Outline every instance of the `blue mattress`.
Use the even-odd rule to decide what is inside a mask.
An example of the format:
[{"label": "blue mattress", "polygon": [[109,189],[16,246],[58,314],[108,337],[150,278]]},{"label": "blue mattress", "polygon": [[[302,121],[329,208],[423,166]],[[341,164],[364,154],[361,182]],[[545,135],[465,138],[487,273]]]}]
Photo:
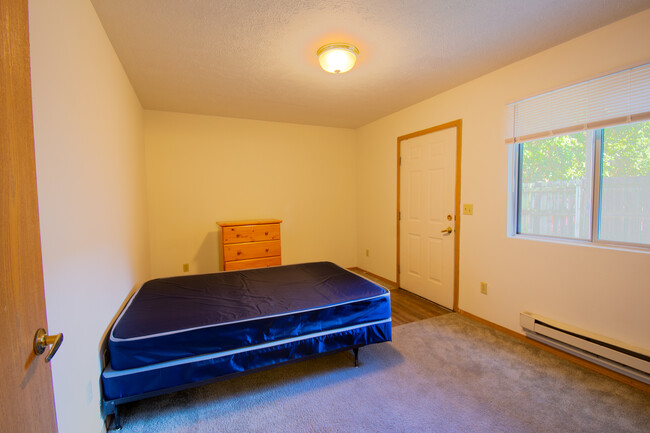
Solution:
[{"label": "blue mattress", "polygon": [[109,365],[102,374],[104,401],[121,400],[130,401],[171,391],[212,382],[217,378],[275,366],[317,355],[391,340],[391,319],[385,319],[380,321],[292,338],[273,342],[216,353],[203,355],[125,370],[115,370]]},{"label": "blue mattress", "polygon": [[295,346],[319,344],[337,332],[347,332],[351,336],[343,344],[367,344],[368,333],[382,335],[369,338],[374,342],[390,340],[390,296],[387,290],[359,276],[328,262],[320,262],[213,274],[156,279],[145,283],[132,298],[116,321],[110,335],[109,346],[111,365],[107,371],[115,377],[129,377],[115,372],[145,368],[140,373],[146,375],[146,367],[172,362],[166,368],[219,359],[224,360],[223,356],[237,357],[237,351],[258,350],[281,347],[286,341],[301,342]]}]

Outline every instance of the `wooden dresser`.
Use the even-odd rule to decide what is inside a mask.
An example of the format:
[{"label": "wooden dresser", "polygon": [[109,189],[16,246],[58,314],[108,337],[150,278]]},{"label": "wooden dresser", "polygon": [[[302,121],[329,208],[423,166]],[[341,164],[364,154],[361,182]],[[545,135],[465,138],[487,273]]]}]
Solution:
[{"label": "wooden dresser", "polygon": [[221,240],[222,248],[222,271],[256,268],[281,265],[280,220],[272,219],[259,220],[218,222],[222,232]]}]

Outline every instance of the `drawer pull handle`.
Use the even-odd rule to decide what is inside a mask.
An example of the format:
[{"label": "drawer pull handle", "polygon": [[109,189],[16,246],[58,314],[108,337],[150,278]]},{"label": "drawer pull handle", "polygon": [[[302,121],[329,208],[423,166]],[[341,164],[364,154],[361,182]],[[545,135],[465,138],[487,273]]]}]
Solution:
[{"label": "drawer pull handle", "polygon": [[268,236],[268,232],[265,232],[265,236]]},{"label": "drawer pull handle", "polygon": [[241,255],[241,251],[237,251],[237,255]]},{"label": "drawer pull handle", "polygon": [[269,251],[268,247],[266,250],[265,248],[265,252],[269,252]]}]

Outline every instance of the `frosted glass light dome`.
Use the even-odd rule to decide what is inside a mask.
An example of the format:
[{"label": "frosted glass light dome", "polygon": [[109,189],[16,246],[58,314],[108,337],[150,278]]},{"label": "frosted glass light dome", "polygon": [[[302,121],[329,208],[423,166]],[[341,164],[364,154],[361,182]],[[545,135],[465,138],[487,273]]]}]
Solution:
[{"label": "frosted glass light dome", "polygon": [[354,65],[359,51],[355,46],[343,43],[335,43],[322,46],[317,50],[317,54],[321,67],[328,72],[338,74],[349,71]]}]

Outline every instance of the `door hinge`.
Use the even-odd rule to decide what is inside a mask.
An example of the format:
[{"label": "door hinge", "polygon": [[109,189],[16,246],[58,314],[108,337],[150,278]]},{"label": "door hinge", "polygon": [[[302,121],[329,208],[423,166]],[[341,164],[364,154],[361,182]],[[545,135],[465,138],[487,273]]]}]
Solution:
[{"label": "door hinge", "polygon": [[401,220],[401,212],[402,211],[398,212],[398,220]]},{"label": "door hinge", "polygon": [[399,157],[399,164],[401,167],[402,163],[402,157]]},{"label": "door hinge", "polygon": [[401,265],[398,265],[398,269],[397,272],[400,273],[401,273]]}]

